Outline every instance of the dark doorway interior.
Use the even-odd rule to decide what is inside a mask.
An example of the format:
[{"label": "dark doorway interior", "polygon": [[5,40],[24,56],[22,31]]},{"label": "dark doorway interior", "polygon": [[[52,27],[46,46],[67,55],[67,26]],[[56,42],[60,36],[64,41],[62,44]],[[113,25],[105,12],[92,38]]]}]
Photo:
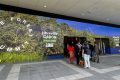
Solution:
[{"label": "dark doorway interior", "polygon": [[71,36],[73,37],[69,36],[64,36],[64,55],[65,57],[69,57],[68,51],[67,48],[67,44],[72,44],[74,47],[75,45],[78,41],[80,41],[82,45],[84,42],[85,40],[86,42],[86,37],[81,37]]},{"label": "dark doorway interior", "polygon": [[100,53],[100,55],[110,54],[111,53],[110,50],[110,43],[108,38],[95,38],[95,42],[99,45]]}]

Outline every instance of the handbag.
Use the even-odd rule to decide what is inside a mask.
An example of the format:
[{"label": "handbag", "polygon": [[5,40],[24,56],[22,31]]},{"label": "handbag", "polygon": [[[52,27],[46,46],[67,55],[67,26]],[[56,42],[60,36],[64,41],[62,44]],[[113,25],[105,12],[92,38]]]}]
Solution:
[{"label": "handbag", "polygon": [[80,61],[80,67],[84,68],[82,67],[84,67],[84,62],[85,64],[84,59],[83,59],[81,60]]}]

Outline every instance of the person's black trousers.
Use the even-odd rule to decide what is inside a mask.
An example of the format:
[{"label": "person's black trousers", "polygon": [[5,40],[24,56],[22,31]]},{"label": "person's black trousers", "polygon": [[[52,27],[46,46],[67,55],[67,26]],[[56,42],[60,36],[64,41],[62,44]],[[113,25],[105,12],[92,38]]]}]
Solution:
[{"label": "person's black trousers", "polygon": [[76,61],[77,65],[79,65],[80,57],[79,55],[76,55]]},{"label": "person's black trousers", "polygon": [[80,57],[79,61],[80,60],[84,59],[82,57],[82,51],[80,51],[79,57]]}]

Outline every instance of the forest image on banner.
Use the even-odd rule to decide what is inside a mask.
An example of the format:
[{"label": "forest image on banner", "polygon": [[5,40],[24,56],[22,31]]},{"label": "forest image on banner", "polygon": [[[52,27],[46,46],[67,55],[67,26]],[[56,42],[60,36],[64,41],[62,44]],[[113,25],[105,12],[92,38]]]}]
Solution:
[{"label": "forest image on banner", "polygon": [[[87,25],[87,23],[76,22],[74,21],[65,20],[54,18],[40,16],[27,14],[19,13],[15,12],[7,11],[0,10],[0,63],[17,63],[24,62],[37,61],[41,61],[44,59],[44,55],[45,53],[54,54],[63,54],[64,46],[63,44],[64,36],[70,36],[87,37],[87,40],[91,41],[91,43],[94,43],[94,38],[109,38],[110,40],[110,46],[114,48],[115,44],[113,37],[119,37],[119,35],[120,29],[115,28],[111,28],[113,30],[113,34],[115,31],[116,33],[111,35],[107,35],[111,32],[102,31],[105,29],[102,29],[98,26],[94,26],[94,24]],[[98,29],[105,33],[100,33],[97,31],[96,30]],[[110,30],[109,26],[108,29],[105,25],[106,29]],[[91,25],[95,27],[97,28],[95,28],[91,27]]]}]

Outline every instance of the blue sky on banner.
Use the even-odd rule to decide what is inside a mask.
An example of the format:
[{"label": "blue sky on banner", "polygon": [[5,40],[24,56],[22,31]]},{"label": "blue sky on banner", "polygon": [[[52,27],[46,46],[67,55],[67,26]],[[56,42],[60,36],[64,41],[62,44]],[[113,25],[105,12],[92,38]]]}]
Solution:
[{"label": "blue sky on banner", "polygon": [[66,23],[71,27],[75,28],[76,30],[83,31],[88,31],[94,34],[105,36],[120,36],[120,28],[111,27],[109,26],[98,25],[89,23],[79,22],[67,20],[59,19],[57,19],[57,22],[60,23]]},{"label": "blue sky on banner", "polygon": [[[93,24],[82,22],[73,21],[62,19],[57,19],[57,22],[60,23],[66,23],[71,27],[75,28],[76,30],[83,31],[88,31],[94,34],[96,34],[106,36],[120,36],[120,28],[118,28],[107,26]],[[4,11],[0,9],[0,13],[2,11]],[[47,18],[49,18],[48,16]]]}]

